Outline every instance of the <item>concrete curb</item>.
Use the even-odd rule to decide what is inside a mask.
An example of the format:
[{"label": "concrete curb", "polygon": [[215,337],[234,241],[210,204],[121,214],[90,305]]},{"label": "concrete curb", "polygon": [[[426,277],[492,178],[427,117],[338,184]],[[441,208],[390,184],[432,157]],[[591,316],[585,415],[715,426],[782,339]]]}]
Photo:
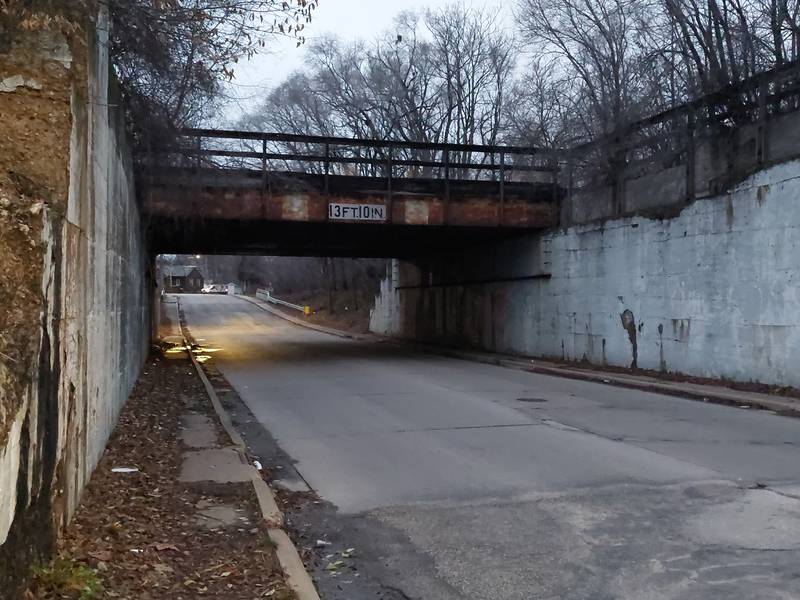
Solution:
[{"label": "concrete curb", "polygon": [[770,397],[765,395],[731,389],[730,392],[719,390],[708,391],[703,389],[702,384],[687,384],[692,387],[682,387],[679,382],[671,383],[659,381],[633,381],[627,378],[605,373],[594,374],[566,368],[562,370],[558,367],[538,367],[534,366],[527,369],[533,372],[599,383],[632,389],[636,389],[740,408],[751,408],[776,412],[785,416],[800,417],[800,400],[780,397]]},{"label": "concrete curb", "polygon": [[365,341],[382,340],[413,347],[425,352],[465,360],[542,374],[667,395],[734,407],[772,411],[785,416],[800,417],[800,399],[710,386],[702,384],[664,381],[645,376],[627,375],[611,372],[585,370],[534,359],[526,359],[486,353],[469,352],[422,344],[374,335],[353,334],[309,323],[284,313],[250,297],[239,295],[262,309],[297,325],[335,336]]},{"label": "concrete curb", "polygon": [[269,536],[276,547],[276,553],[287,580],[288,585],[294,592],[298,600],[320,600],[319,595],[293,543],[283,529],[269,529]]},{"label": "concrete curb", "polygon": [[271,489],[261,476],[259,472],[253,467],[254,472],[251,479],[259,504],[259,508],[266,523],[272,528],[281,528],[284,524],[284,516],[277,504],[275,498]]},{"label": "concrete curb", "polygon": [[258,501],[262,517],[267,525],[269,538],[276,545],[276,554],[288,584],[295,594],[298,600],[320,600],[317,590],[301,559],[298,551],[286,532],[282,528],[284,524],[284,515],[277,505],[273,492],[256,468],[247,461],[245,442],[234,428],[230,417],[220,401],[211,383],[193,353],[180,320],[180,300],[176,299],[177,322],[191,361],[203,383],[212,404],[223,428],[230,438],[242,461],[252,469],[251,482]]},{"label": "concrete curb", "polygon": [[783,397],[687,382],[675,382],[660,380],[647,376],[627,375],[611,372],[584,370],[531,359],[523,359],[478,354],[446,349],[438,349],[426,347],[428,351],[455,358],[527,371],[534,373],[656,393],[739,408],[750,408],[775,412],[784,416],[800,417],[800,400],[789,397]]},{"label": "concrete curb", "polygon": [[351,333],[311,323],[283,312],[258,299],[243,295],[236,294],[236,297],[245,300],[270,313],[294,324],[323,333],[343,338],[365,341],[379,339],[378,337],[370,334],[359,334]]}]

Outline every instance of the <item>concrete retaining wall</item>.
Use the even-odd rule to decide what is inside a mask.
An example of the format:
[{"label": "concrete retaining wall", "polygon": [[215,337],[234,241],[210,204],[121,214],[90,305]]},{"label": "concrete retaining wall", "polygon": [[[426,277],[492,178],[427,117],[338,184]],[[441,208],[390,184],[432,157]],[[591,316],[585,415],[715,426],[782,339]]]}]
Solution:
[{"label": "concrete retaining wall", "polygon": [[[0,597],[13,594],[29,561],[46,552],[76,506],[139,373],[149,345],[149,308],[152,283],[119,98],[111,81],[107,50],[107,19],[102,13],[85,46],[39,35],[17,45],[0,58],[4,71],[18,70],[36,84],[0,94],[0,111],[13,109],[24,126],[11,130],[0,172],[0,189],[9,205],[10,219],[26,229],[30,239],[4,237],[2,287],[21,286],[23,291],[1,307],[0,378],[7,385],[0,386],[0,590]],[[11,263],[13,255],[27,256],[23,262]]]},{"label": "concrete retaining wall", "polygon": [[748,178],[730,193],[696,201],[669,219],[633,217],[588,224],[476,249],[465,254],[411,264],[394,261],[378,295],[371,319],[371,329],[378,333],[503,352],[624,366],[679,372],[693,375],[800,387],[800,232],[800,162],[794,161],[771,167]]}]

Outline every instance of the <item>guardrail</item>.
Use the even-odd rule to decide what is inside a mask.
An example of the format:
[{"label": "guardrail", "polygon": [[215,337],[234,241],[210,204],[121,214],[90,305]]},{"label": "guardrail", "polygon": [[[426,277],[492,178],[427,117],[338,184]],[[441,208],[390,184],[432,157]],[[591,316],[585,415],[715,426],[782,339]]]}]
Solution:
[{"label": "guardrail", "polygon": [[[183,156],[194,158],[197,166],[211,165],[229,167],[234,165],[265,170],[297,171],[327,175],[354,175],[398,179],[407,177],[452,180],[485,179],[497,181],[504,176],[511,178],[512,173],[539,172],[552,173],[558,170],[557,158],[561,155],[552,149],[541,147],[417,142],[242,131],[186,128],[178,132],[178,145],[159,149],[163,153],[178,153]],[[214,162],[214,158],[224,160]]]},{"label": "guardrail", "polygon": [[256,293],[256,297],[269,303],[284,306],[301,312],[308,317],[311,311],[309,306],[294,304],[277,298],[271,295],[271,294],[268,290],[258,289]]}]

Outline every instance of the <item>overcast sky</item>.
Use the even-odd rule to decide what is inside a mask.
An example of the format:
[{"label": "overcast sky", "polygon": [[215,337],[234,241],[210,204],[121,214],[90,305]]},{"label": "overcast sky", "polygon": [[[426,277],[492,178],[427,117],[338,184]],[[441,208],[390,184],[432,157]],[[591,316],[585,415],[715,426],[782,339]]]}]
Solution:
[{"label": "overcast sky", "polygon": [[[370,38],[391,26],[394,16],[405,9],[421,10],[441,7],[454,2],[451,0],[319,0],[319,6],[314,15],[314,21],[306,29],[306,36],[309,41],[316,37],[334,33],[343,39]],[[254,104],[274,86],[279,83],[290,73],[302,65],[305,48],[296,48],[296,42],[288,39],[275,42],[268,53],[257,56],[253,60],[237,65],[236,76],[229,93],[234,99],[225,112],[226,120],[235,120],[241,112]],[[504,18],[510,17],[509,0],[461,0],[467,5],[501,11]]]}]

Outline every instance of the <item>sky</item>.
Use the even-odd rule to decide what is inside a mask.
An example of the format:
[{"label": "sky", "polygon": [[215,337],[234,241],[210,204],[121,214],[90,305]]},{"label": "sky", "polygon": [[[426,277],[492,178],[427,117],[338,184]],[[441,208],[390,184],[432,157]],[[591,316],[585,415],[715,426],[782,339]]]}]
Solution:
[{"label": "sky", "polygon": [[[319,7],[314,13],[314,20],[305,30],[307,41],[333,33],[344,40],[369,39],[391,26],[394,16],[404,10],[417,10],[434,9],[453,3],[454,0],[319,0]],[[236,67],[236,76],[230,87],[229,94],[231,101],[224,112],[223,118],[229,122],[235,121],[244,111],[253,106],[275,86],[285,79],[290,73],[302,66],[305,47],[296,48],[296,41],[289,39],[278,39],[264,53],[247,62],[240,62]],[[503,16],[510,19],[511,13],[509,0],[459,0],[470,6],[500,11]]]}]

